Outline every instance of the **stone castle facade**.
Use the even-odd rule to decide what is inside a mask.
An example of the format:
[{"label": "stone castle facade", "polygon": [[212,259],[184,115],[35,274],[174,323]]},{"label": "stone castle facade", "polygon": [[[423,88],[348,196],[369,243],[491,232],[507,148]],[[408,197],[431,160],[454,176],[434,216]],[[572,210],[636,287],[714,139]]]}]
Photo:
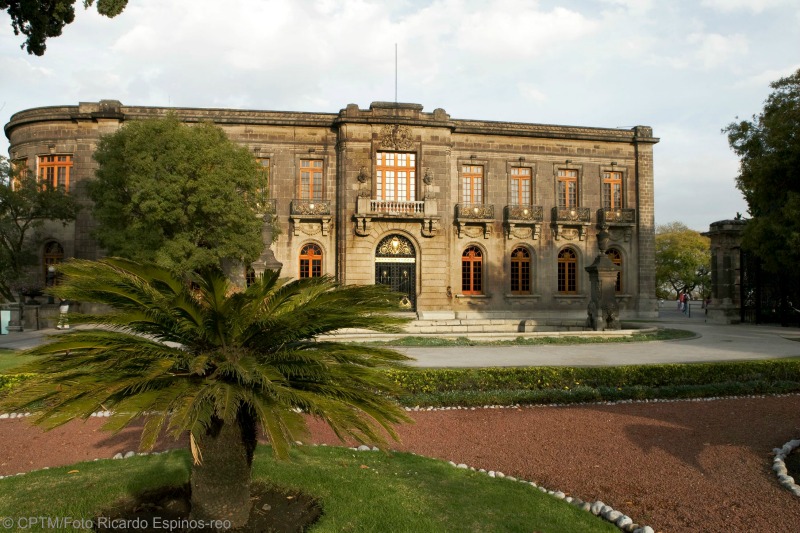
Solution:
[{"label": "stone castle facade", "polygon": [[[92,155],[101,136],[115,131],[127,121],[159,117],[171,112],[187,123],[210,121],[222,127],[231,139],[253,151],[268,178],[272,214],[282,231],[268,247],[288,277],[330,274],[349,284],[386,283],[405,294],[404,304],[423,318],[585,318],[591,289],[585,269],[598,254],[597,235],[606,226],[609,235],[608,256],[620,270],[615,294],[622,318],[656,317],[653,146],[657,141],[650,128],[612,129],[453,119],[442,108],[427,112],[418,104],[374,102],[365,110],[352,103],[337,113],[319,113],[140,107],[107,100],[70,106],[36,108],[16,113],[5,127],[11,159],[83,199],[96,166]],[[47,266],[69,257],[98,258],[104,254],[91,236],[94,223],[87,208],[70,226],[52,225],[42,240],[42,284],[46,283]]]}]

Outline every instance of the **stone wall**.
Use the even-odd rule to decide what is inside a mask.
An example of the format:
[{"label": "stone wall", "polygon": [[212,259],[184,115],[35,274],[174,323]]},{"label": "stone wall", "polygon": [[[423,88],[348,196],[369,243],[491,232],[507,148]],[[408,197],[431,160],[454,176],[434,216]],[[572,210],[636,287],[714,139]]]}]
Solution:
[{"label": "stone wall", "polygon": [[[602,223],[610,224],[611,245],[621,252],[623,263],[622,291],[617,296],[623,318],[650,317],[656,313],[654,248],[653,145],[658,142],[649,128],[609,129],[452,119],[442,108],[426,113],[421,105],[375,102],[366,110],[352,103],[337,113],[312,113],[124,106],[115,101],[33,109],[15,114],[5,128],[12,159],[28,158],[30,165],[47,153],[71,153],[74,159],[70,192],[86,201],[86,185],[94,176],[95,163],[91,156],[101,136],[115,131],[126,121],[162,116],[170,111],[188,123],[210,120],[221,126],[234,141],[247,147],[257,158],[270,158],[271,191],[281,232],[271,247],[286,276],[297,277],[299,251],[308,243],[316,243],[323,252],[323,271],[347,283],[375,283],[375,247],[382,238],[395,234],[409,239],[416,249],[417,311],[422,317],[585,317],[589,295],[588,276],[583,269],[597,256],[597,234]],[[416,212],[388,212],[374,209],[376,156],[381,151],[416,153]],[[73,225],[48,227],[48,238],[62,242],[67,257],[95,258],[104,255],[90,235],[94,223],[87,208]],[[330,214],[297,214],[299,166],[304,159],[323,160],[323,200]],[[517,166],[530,169],[533,186],[532,204],[541,208],[541,220],[510,220],[510,171]],[[557,174],[561,168],[578,172],[578,207],[588,209],[587,218],[578,222],[555,218]],[[461,169],[464,164],[483,165],[485,213],[478,217],[461,213]],[[483,252],[483,295],[464,295],[461,290],[461,253],[473,244]],[[532,290],[523,296],[509,293],[510,252],[522,245],[531,253]],[[631,212],[620,218],[598,212],[602,206],[602,174],[611,171],[623,173],[623,207]],[[567,246],[578,254],[578,286],[576,294],[557,293],[557,255]]]}]

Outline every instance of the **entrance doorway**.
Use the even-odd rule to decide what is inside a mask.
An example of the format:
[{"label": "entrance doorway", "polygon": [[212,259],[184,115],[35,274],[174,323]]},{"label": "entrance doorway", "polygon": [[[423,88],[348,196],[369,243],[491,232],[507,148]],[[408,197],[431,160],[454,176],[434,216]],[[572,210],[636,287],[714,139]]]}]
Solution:
[{"label": "entrance doorway", "polygon": [[402,294],[401,305],[408,310],[416,310],[416,254],[414,246],[408,238],[394,234],[382,239],[375,250],[375,282],[380,284],[387,285],[396,291]]}]

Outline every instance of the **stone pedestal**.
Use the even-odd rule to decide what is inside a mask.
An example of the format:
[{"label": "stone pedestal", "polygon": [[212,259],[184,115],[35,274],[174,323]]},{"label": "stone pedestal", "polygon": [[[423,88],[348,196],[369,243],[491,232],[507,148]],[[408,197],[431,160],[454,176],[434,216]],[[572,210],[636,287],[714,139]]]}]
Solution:
[{"label": "stone pedestal", "polygon": [[5,308],[11,311],[10,320],[8,326],[8,333],[17,332],[22,332],[24,328],[23,329],[22,314],[22,303],[15,303],[4,304]]},{"label": "stone pedestal", "polygon": [[595,331],[616,330],[621,329],[619,317],[619,307],[616,300],[615,293],[617,274],[620,270],[609,258],[606,254],[609,238],[607,227],[603,226],[598,236],[598,243],[599,253],[592,264],[584,269],[589,273],[591,293],[588,308],[587,327]]},{"label": "stone pedestal", "polygon": [[615,290],[618,268],[603,252],[597,256],[592,264],[584,269],[589,273],[591,292],[588,308],[587,327],[595,331],[614,330],[621,329],[619,317],[619,307],[616,300]]},{"label": "stone pedestal", "polygon": [[257,260],[252,263],[252,267],[256,274],[260,274],[267,270],[280,271],[283,265],[277,260],[271,247],[273,241],[272,222],[272,215],[267,213],[264,217],[264,223],[262,227],[262,241],[264,246],[263,251]]}]

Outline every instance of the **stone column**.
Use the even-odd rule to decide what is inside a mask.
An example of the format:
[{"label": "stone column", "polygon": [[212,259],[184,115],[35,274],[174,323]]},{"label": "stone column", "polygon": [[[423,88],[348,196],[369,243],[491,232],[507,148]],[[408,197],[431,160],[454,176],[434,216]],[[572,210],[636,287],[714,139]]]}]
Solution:
[{"label": "stone column", "polygon": [[636,156],[635,178],[636,190],[638,265],[638,292],[637,313],[639,318],[658,318],[658,306],[655,294],[656,285],[655,280],[655,232],[653,146],[659,139],[653,137],[652,128],[637,125],[634,129],[634,144]]},{"label": "stone column", "polygon": [[741,319],[741,308],[742,304],[740,295],[741,279],[741,239],[747,221],[740,219],[713,222],[710,226],[710,231],[703,234],[710,238],[712,299],[707,309],[707,320],[711,323],[726,324],[739,323]]}]

